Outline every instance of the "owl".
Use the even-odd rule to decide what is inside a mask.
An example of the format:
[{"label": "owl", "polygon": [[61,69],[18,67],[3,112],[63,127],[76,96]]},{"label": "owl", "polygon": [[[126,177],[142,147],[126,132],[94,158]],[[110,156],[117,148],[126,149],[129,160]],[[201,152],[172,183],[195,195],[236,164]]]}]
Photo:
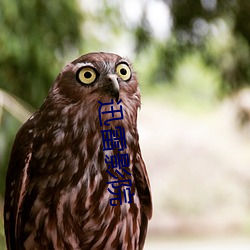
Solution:
[{"label": "owl", "polygon": [[4,214],[7,249],[75,249],[127,249],[131,250],[143,248],[148,226],[148,221],[152,215],[152,207],[150,185],[145,165],[141,155],[137,125],[137,112],[141,105],[139,88],[136,76],[129,61],[115,54],[101,52],[86,54],[68,64],[57,77],[43,104],[20,129],[16,136],[12,150],[6,178],[6,184]]}]

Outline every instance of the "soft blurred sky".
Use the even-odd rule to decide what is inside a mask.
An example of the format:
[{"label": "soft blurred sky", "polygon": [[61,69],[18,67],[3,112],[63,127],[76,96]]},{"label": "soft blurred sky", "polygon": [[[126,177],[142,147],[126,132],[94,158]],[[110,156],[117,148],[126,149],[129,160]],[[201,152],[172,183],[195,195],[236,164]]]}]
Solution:
[{"label": "soft blurred sky", "polygon": [[[162,1],[146,0],[132,1],[134,0],[127,0],[122,2],[123,7],[124,11],[124,15],[127,20],[129,25],[135,25],[139,23],[143,14],[144,10],[147,17],[147,19],[155,37],[162,40],[167,38],[170,34],[171,22],[171,17],[169,9]],[[143,6],[145,6],[145,11],[143,7]]]},{"label": "soft blurred sky", "polygon": [[[164,40],[170,36],[171,28],[172,21],[169,8],[162,1],[148,0],[141,0],[135,1],[131,0],[121,1],[111,0],[108,5],[112,5],[118,6],[122,11],[123,15],[123,19],[125,23],[128,28],[136,27],[141,20],[143,15],[145,15],[153,35],[160,40]],[[134,46],[133,41],[129,33],[124,32],[118,39],[116,36],[116,42],[112,41],[112,52],[114,52],[132,58],[134,57]],[[84,30],[91,29],[94,34],[102,41],[103,39],[103,44],[107,43],[107,39],[115,38],[109,34],[110,30],[102,27],[98,28],[91,26],[91,22],[86,21],[84,25],[85,25]],[[82,0],[84,1],[79,1],[80,6],[86,11],[93,14],[98,13],[98,11],[102,11],[103,2],[96,0],[92,0],[91,4],[86,0]],[[109,47],[107,50],[110,51]]]}]

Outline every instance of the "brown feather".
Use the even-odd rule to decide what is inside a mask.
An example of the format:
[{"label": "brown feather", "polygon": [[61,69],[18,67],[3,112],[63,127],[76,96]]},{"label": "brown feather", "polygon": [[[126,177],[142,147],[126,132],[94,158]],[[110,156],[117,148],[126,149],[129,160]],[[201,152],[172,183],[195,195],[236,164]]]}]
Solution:
[{"label": "brown feather", "polygon": [[[137,130],[137,111],[141,104],[138,83],[130,63],[125,59],[115,54],[103,53],[90,53],[77,59],[65,67],[57,78],[41,108],[23,125],[16,137],[12,151],[6,179],[5,206],[4,212],[6,241],[8,249],[137,249],[142,249],[145,241],[148,221],[152,215],[152,207],[150,187],[145,165],[142,159],[139,144],[139,138]],[[110,129],[115,129],[116,126],[121,126],[125,129],[127,147],[121,152],[129,154],[131,176],[125,176],[132,181],[131,191],[134,195],[132,203],[123,202],[114,206],[110,205],[109,200],[115,197],[107,190],[108,186],[107,182],[114,180],[106,171],[105,154],[110,156],[117,153],[117,149],[103,151],[103,146],[101,130]],[[100,104],[98,102],[106,103],[117,97],[117,93],[112,89],[111,81],[106,79],[109,74],[114,74],[119,84],[119,96],[122,101],[124,115],[123,119],[111,121],[109,126],[100,127],[98,112]],[[76,76],[79,69],[85,65],[94,69],[97,75],[95,82],[87,87],[80,83]],[[123,61],[131,68],[131,78],[125,81],[116,74],[116,66]],[[118,109],[119,105],[114,103],[114,109]],[[107,111],[109,107],[103,106],[103,111]],[[118,118],[116,112],[113,117]],[[122,176],[117,179],[122,181]]]}]

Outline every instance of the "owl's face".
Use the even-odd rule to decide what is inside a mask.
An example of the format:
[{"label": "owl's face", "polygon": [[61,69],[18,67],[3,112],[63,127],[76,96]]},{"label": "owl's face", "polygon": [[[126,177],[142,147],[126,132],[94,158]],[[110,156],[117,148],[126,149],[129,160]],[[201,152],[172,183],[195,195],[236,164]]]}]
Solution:
[{"label": "owl's face", "polygon": [[118,99],[135,101],[140,102],[140,97],[137,79],[129,61],[115,54],[99,52],[101,53],[90,53],[82,56],[66,66],[57,78],[53,88],[53,93],[59,94],[64,100],[68,100],[72,103],[80,102],[101,101],[106,102],[112,99],[118,100]]}]

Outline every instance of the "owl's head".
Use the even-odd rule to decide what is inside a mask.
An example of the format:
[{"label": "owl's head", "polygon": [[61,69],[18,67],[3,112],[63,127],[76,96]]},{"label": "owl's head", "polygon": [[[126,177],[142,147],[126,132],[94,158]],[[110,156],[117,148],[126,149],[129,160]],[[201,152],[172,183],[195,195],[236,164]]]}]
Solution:
[{"label": "owl's head", "polygon": [[128,60],[118,55],[110,53],[99,52],[97,53],[91,53],[83,55],[66,66],[58,76],[52,89],[52,93],[58,95],[65,100],[76,103],[79,102],[84,102],[88,103],[92,101],[98,101],[107,102],[111,99],[118,101],[118,99],[126,100],[129,102],[135,102],[139,107],[140,103],[140,94],[137,80],[131,64]]}]

